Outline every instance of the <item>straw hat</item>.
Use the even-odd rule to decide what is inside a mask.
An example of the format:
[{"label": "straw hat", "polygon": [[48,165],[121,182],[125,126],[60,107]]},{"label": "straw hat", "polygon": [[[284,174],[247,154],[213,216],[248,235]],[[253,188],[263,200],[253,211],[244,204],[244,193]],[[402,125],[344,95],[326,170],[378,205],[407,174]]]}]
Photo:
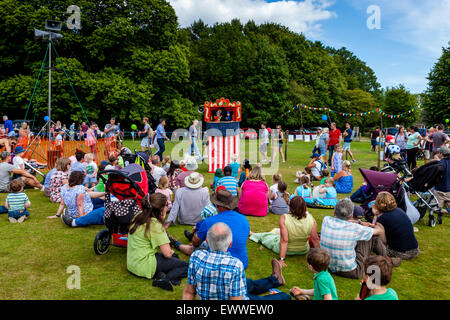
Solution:
[{"label": "straw hat", "polygon": [[232,196],[231,192],[227,190],[219,190],[211,196],[211,202],[217,206],[220,206],[226,208],[230,210],[234,210],[238,205],[239,201],[238,197],[236,197]]},{"label": "straw hat", "polygon": [[199,188],[203,185],[204,179],[202,175],[201,175],[197,172],[192,172],[189,176],[185,177],[185,186],[190,187],[188,188],[195,189]]}]

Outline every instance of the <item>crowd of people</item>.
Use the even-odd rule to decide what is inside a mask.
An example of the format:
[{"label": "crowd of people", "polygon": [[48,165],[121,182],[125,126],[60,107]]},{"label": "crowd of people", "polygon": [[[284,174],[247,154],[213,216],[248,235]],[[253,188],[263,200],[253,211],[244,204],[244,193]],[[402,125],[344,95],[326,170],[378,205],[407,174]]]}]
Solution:
[{"label": "crowd of people", "polygon": [[[155,192],[144,196],[141,209],[137,208],[129,229],[127,251],[127,268],[132,274],[153,280],[151,285],[170,291],[185,278],[188,279],[181,298],[186,299],[256,300],[287,300],[294,299],[338,300],[334,276],[365,280],[369,285],[368,294],[363,296],[355,292],[356,299],[377,300],[397,300],[398,296],[394,289],[388,287],[394,268],[400,265],[402,260],[416,258],[420,253],[419,244],[415,236],[413,224],[404,211],[398,206],[392,194],[383,191],[378,194],[372,208],[375,219],[369,223],[361,220],[360,207],[347,198],[338,200],[337,193],[349,194],[354,190],[351,164],[355,162],[350,146],[354,135],[349,123],[343,135],[334,123],[319,132],[310,162],[304,170],[297,172],[297,186],[291,195],[280,173],[274,174],[270,188],[262,172],[262,164],[252,164],[246,159],[239,165],[237,155],[233,155],[230,165],[216,171],[210,191],[198,169],[197,158],[189,156],[180,162],[164,155],[164,141],[168,139],[164,129],[165,122],[162,118],[155,132],[149,126],[148,119],[144,117],[141,146],[143,151],[156,143],[160,149],[149,160],[150,173],[158,186]],[[24,191],[25,184],[41,189],[51,202],[59,204],[58,211],[48,219],[60,218],[70,228],[104,224],[105,201],[120,201],[112,195],[106,194],[104,184],[97,174],[106,169],[122,169],[123,161],[113,156],[97,165],[92,154],[78,150],[73,156],[59,158],[42,185],[24,169],[21,159],[24,150],[15,146],[13,161],[9,151],[0,153],[0,190],[9,193],[0,211],[7,214],[11,223],[21,223],[29,217],[30,201]],[[306,255],[308,267],[314,275],[314,289],[306,289],[294,286],[288,294],[276,289],[286,285],[282,270],[289,264],[289,256]],[[268,277],[256,280],[247,278],[244,271],[249,267],[248,240],[261,244],[280,257],[271,261],[272,270]],[[444,146],[449,140],[438,126],[437,131],[424,138],[435,145],[435,156],[442,158],[447,177],[440,188],[444,206],[449,204],[450,150]],[[279,223],[271,231],[260,233],[252,233],[247,216],[265,217],[270,212],[279,216]],[[320,230],[317,221],[308,211],[308,207],[333,208],[334,214],[323,218]],[[186,225],[184,244],[169,233],[171,226],[177,224]],[[195,121],[189,133],[193,153],[201,160],[195,142],[197,135]],[[103,133],[108,136],[120,134],[112,118]],[[417,136],[402,137],[405,131],[401,130],[396,138],[414,146]],[[379,268],[381,280],[376,287],[371,281],[373,267]],[[267,161],[267,135],[263,134],[262,159]],[[86,130],[86,140],[91,138],[92,126]],[[353,160],[343,160],[343,152],[348,153]],[[178,252],[189,257],[189,263],[180,258]],[[274,144],[281,149],[282,139]],[[313,189],[312,181],[319,181],[318,185]]]}]

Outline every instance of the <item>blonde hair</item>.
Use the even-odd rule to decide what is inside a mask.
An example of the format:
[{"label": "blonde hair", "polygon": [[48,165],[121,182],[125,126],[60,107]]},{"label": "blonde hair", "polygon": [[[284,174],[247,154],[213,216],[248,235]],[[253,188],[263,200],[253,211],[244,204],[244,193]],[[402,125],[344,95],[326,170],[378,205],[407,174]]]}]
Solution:
[{"label": "blonde hair", "polygon": [[164,165],[169,162],[170,162],[170,156],[167,155],[163,157],[162,165]]},{"label": "blonde hair", "polygon": [[326,180],[325,178],[324,184],[328,183],[329,184],[333,185],[334,187],[334,182],[333,178],[327,178]]},{"label": "blonde hair", "polygon": [[85,161],[90,162],[91,160],[92,162],[94,158],[92,153],[86,153],[84,157]]},{"label": "blonde hair", "polygon": [[55,166],[58,172],[59,171],[65,172],[67,171],[69,166],[71,163],[70,159],[66,157],[56,159]]},{"label": "blonde hair", "polygon": [[377,210],[383,213],[385,212],[389,212],[397,208],[397,204],[393,195],[388,192],[383,191],[378,194],[376,198],[375,207]]},{"label": "blonde hair", "polygon": [[262,168],[257,166],[256,167],[252,169],[250,173],[249,172],[248,180],[259,180],[264,181],[264,176],[262,174]]},{"label": "blonde hair", "polygon": [[327,133],[325,134],[329,133],[329,129],[328,128],[324,128],[322,132],[323,133]]},{"label": "blonde hair", "polygon": [[277,173],[273,175],[272,178],[274,183],[277,183],[281,181],[282,175],[279,173]]},{"label": "blonde hair", "polygon": [[236,162],[238,158],[237,154],[233,154],[231,157],[231,160],[234,162]]},{"label": "blonde hair", "polygon": [[345,159],[342,163],[342,167],[345,168],[350,168],[351,166],[351,165],[350,161],[346,160]]},{"label": "blonde hair", "polygon": [[159,181],[158,186],[159,189],[167,189],[169,186],[169,178],[168,180],[167,176],[162,176]]}]

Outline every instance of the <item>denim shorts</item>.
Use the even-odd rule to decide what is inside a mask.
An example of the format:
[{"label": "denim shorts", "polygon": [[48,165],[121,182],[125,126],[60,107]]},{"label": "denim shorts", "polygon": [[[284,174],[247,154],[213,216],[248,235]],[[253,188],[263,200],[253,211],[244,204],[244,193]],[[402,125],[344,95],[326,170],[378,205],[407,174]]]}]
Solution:
[{"label": "denim shorts", "polygon": [[8,211],[8,217],[10,217],[16,219],[17,219],[24,215],[28,217],[30,215],[28,211],[26,210],[16,210],[14,211]]},{"label": "denim shorts", "polygon": [[150,146],[149,139],[150,138],[146,137],[142,139],[140,146],[146,148],[148,148]]},{"label": "denim shorts", "polygon": [[86,176],[83,183],[85,184],[89,183],[92,184],[90,183],[95,183],[97,182],[97,178],[96,177],[92,177]]},{"label": "denim shorts", "polygon": [[351,142],[344,142],[343,148],[344,152],[346,150],[350,150],[350,146]]}]

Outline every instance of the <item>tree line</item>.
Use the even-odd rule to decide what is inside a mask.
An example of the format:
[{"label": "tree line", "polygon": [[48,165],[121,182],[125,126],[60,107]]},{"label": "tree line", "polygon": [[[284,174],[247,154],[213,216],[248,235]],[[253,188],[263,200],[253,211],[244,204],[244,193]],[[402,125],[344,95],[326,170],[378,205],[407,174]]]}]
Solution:
[{"label": "tree line", "polygon": [[[89,120],[104,124],[112,115],[120,120],[124,129],[147,115],[155,127],[158,118],[165,118],[169,128],[187,127],[193,119],[202,117],[197,110],[205,101],[213,101],[221,97],[243,102],[243,118],[241,127],[258,127],[262,121],[272,126],[281,123],[286,128],[300,128],[300,114],[286,112],[294,106],[300,104],[316,107],[325,107],[348,113],[366,112],[379,107],[387,113],[394,114],[405,112],[418,105],[418,96],[410,93],[403,85],[381,89],[374,71],[346,48],[337,49],[325,46],[321,42],[308,40],[304,35],[295,33],[283,26],[272,23],[258,25],[251,21],[244,23],[238,20],[210,26],[199,20],[187,28],[179,28],[175,10],[165,0],[116,0],[100,1],[78,0],[76,4],[81,8],[81,30],[75,33],[63,26],[63,40],[56,42],[56,48]],[[31,104],[30,99],[46,48],[46,42],[34,39],[34,28],[44,30],[45,19],[65,21],[68,17],[66,10],[74,1],[62,0],[3,0],[0,4],[0,104],[3,113],[7,112],[11,119],[23,119],[30,104],[27,119],[34,118],[41,122],[47,111],[48,70],[44,70],[42,80]],[[58,60],[53,60],[55,67],[52,73],[52,117],[67,123],[86,120]],[[367,129],[379,123],[379,115],[345,118],[328,115],[341,127],[348,119],[354,125]],[[323,124],[322,113],[305,110],[302,115],[305,127]],[[400,119],[382,119],[385,126],[397,123],[408,125],[417,122],[419,113],[412,113]],[[432,99],[430,89],[429,105],[438,105],[440,100]]]}]

